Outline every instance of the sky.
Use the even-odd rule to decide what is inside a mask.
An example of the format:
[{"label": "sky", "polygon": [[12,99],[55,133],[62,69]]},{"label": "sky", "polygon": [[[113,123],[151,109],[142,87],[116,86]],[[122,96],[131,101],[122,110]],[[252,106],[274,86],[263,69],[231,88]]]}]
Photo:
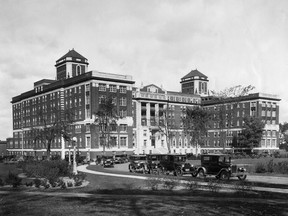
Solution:
[{"label": "sky", "polygon": [[280,122],[288,121],[288,95],[286,88],[288,77],[288,0],[150,0],[80,0],[0,0],[0,126],[0,140],[4,140],[8,137],[12,137],[12,97],[33,89],[33,83],[41,79],[55,79],[56,75],[55,61],[73,48],[82,55],[88,59],[89,65],[88,69],[117,74],[132,75],[136,88],[142,85],[155,84],[171,91],[180,91],[180,79],[191,71],[197,69],[208,77],[209,81],[208,88],[215,91],[220,91],[226,88],[238,85],[246,86],[251,85],[255,87],[254,92],[260,92],[278,95],[281,99],[280,106]]}]

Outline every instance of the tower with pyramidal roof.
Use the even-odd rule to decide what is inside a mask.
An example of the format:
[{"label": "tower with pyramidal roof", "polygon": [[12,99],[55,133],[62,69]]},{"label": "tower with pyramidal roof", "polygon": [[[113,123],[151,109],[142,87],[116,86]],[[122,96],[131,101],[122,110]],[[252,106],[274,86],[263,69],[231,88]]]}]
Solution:
[{"label": "tower with pyramidal roof", "polygon": [[197,94],[201,96],[208,96],[208,83],[209,81],[207,76],[200,72],[196,69],[197,70],[193,70],[186,75],[182,78],[181,79],[181,89],[182,93],[191,94]]}]

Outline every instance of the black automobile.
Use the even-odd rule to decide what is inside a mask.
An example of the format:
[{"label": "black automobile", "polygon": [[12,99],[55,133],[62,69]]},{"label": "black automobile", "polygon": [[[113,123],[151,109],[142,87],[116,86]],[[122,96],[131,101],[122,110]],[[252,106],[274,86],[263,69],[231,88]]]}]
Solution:
[{"label": "black automobile", "polygon": [[162,160],[163,156],[164,157],[166,156],[162,154],[148,154],[147,157],[147,165],[148,173],[151,174],[158,174],[162,171],[159,165],[161,160]]},{"label": "black automobile", "polygon": [[113,169],[115,162],[114,164],[114,160],[113,156],[103,156],[102,159],[102,164],[104,168],[108,167],[112,167]]},{"label": "black automobile", "polygon": [[231,158],[229,155],[221,154],[204,154],[206,155],[201,155],[201,166],[197,167],[197,168],[193,174],[194,177],[198,176],[201,177],[205,177],[208,175],[213,175],[217,178],[220,179],[227,180],[231,177],[238,177],[239,180],[245,180],[247,176],[247,174],[246,170],[243,165],[236,165],[231,163]]},{"label": "black automobile", "polygon": [[157,166],[158,171],[159,169],[160,174],[169,174],[171,173],[175,175],[176,176],[181,176],[185,174],[193,174],[195,171],[195,169],[193,165],[187,162],[187,156],[182,154],[164,154],[166,155],[161,155],[161,157],[159,157],[159,162]]},{"label": "black automobile", "polygon": [[128,168],[129,166],[129,171],[132,172],[136,172],[147,173],[148,171],[147,166],[146,155],[132,155],[129,157],[129,161],[130,161]]},{"label": "black automobile", "polygon": [[127,155],[115,155],[115,164],[118,164],[127,163],[128,161]]}]

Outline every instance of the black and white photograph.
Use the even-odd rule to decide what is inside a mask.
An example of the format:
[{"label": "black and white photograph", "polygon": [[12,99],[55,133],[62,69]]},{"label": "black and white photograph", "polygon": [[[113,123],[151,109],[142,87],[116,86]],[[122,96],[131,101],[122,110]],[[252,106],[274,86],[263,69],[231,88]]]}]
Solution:
[{"label": "black and white photograph", "polygon": [[288,216],[288,92],[286,83],[288,79],[288,0],[41,0],[0,0],[0,216],[37,216],[41,215],[70,216],[92,215],[107,216],[210,216],[214,215],[229,216]]}]

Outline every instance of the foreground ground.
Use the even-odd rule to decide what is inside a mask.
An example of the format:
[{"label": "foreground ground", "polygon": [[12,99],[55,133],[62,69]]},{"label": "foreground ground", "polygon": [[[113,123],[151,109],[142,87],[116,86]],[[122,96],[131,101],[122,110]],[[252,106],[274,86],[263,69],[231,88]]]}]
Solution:
[{"label": "foreground ground", "polygon": [[[145,180],[130,179],[117,177],[111,177],[87,174],[87,180],[91,183],[86,187],[77,189],[57,190],[53,189],[41,190],[33,188],[27,189],[0,188],[0,215],[105,215],[189,215],[280,215],[288,215],[288,203],[286,194],[261,193],[242,194],[201,191],[189,191],[185,190],[177,191],[162,191],[140,190],[145,184]],[[7,171],[8,167],[0,163],[0,173]]]}]

